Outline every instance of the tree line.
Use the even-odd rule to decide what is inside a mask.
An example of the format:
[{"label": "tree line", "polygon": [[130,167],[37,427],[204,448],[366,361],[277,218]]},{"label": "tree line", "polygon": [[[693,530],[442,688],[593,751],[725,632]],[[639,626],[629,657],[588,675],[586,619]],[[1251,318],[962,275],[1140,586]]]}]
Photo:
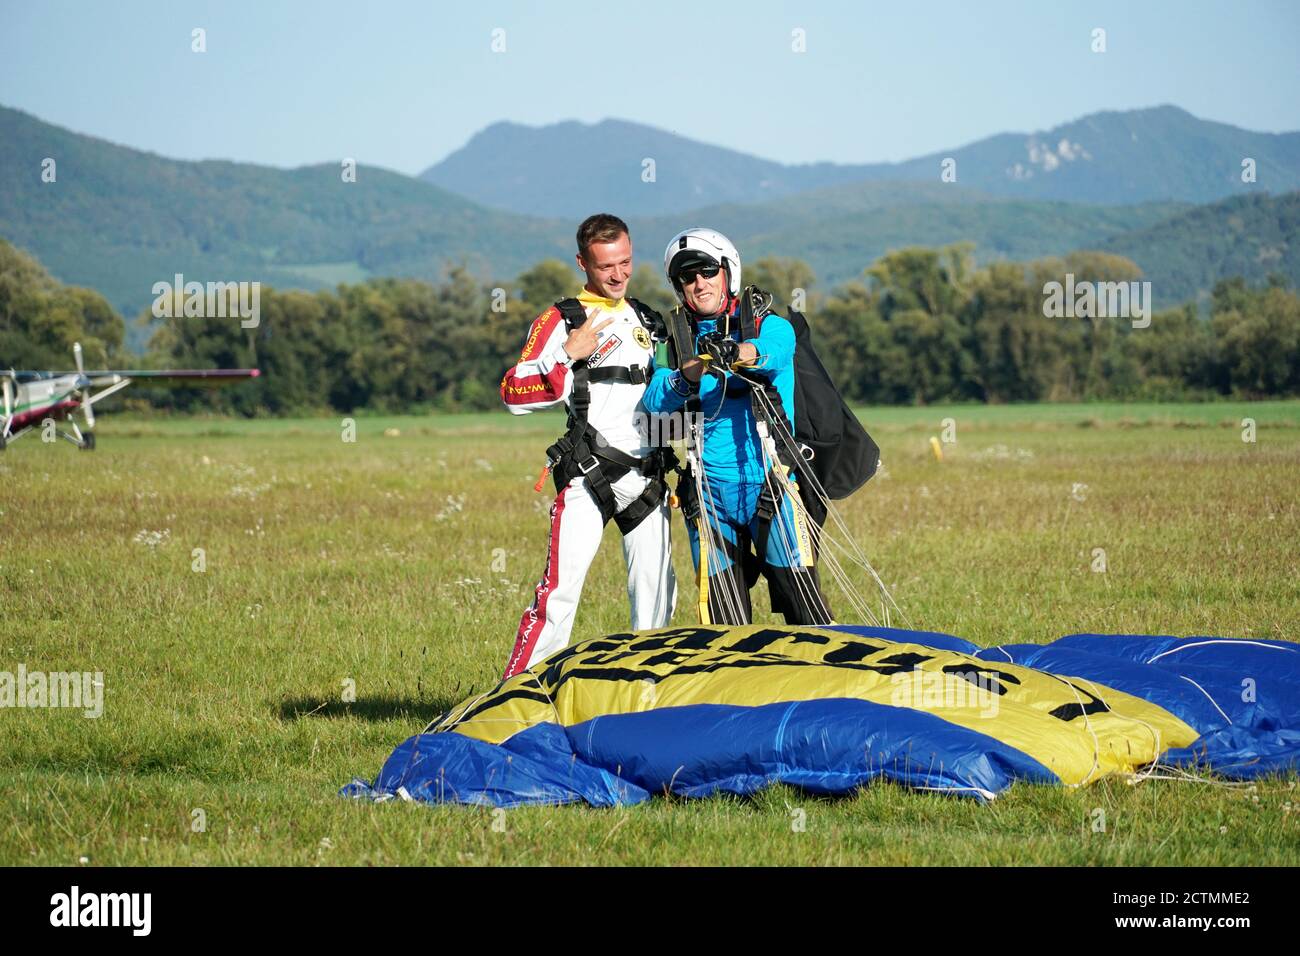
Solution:
[{"label": "tree line", "polygon": [[[1126,317],[1056,317],[1045,313],[1046,288],[1069,274],[1075,287],[1141,280],[1132,260],[1098,252],[974,268],[969,245],[896,250],[878,259],[859,279],[822,292],[809,265],[797,259],[765,258],[745,267],[744,279],[774,293],[780,310],[794,306],[808,316],[821,358],[851,403],[924,404],[951,401],[1015,402],[1102,399],[1181,399],[1300,395],[1300,297],[1278,277],[1255,287],[1238,278],[1218,282],[1204,311],[1194,302],[1150,314],[1145,328]],[[499,405],[498,382],[517,356],[531,320],[556,299],[576,293],[581,279],[572,264],[544,260],[509,282],[487,283],[454,266],[439,283],[385,277],[317,292],[262,288],[256,326],[234,317],[154,317],[148,309],[134,320],[155,326],[144,358],[124,353],[124,322],[97,292],[59,284],[31,257],[0,240],[0,361],[8,368],[69,368],[73,341],[82,341],[89,365],[100,367],[260,367],[264,377],[226,390],[140,389],[134,400],[179,411],[210,409],[247,415],[488,409]],[[658,271],[645,263],[635,271],[629,293],[664,312],[675,302]]]}]

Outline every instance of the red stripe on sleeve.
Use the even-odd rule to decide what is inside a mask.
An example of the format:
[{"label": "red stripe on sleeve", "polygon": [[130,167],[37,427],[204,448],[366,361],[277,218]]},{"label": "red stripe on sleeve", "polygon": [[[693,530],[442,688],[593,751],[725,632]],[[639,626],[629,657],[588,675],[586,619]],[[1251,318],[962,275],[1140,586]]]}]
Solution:
[{"label": "red stripe on sleeve", "polygon": [[535,359],[540,355],[547,341],[562,317],[558,308],[553,306],[534,320],[520,357],[520,362],[529,361]]},{"label": "red stripe on sleeve", "polygon": [[536,374],[518,377],[513,369],[505,375],[501,383],[500,390],[503,401],[508,405],[522,405],[545,401],[553,401],[559,399],[563,392],[565,377],[569,370],[567,366],[557,363],[546,376]]}]

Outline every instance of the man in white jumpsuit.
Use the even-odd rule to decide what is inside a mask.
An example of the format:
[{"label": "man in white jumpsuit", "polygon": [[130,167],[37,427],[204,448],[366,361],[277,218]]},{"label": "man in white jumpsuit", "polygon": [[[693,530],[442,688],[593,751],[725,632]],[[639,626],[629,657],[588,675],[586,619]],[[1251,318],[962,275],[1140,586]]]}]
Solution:
[{"label": "man in white jumpsuit", "polygon": [[568,645],[585,577],[598,548],[604,525],[613,518],[622,532],[632,630],[667,626],[675,607],[675,578],[671,563],[665,469],[675,463],[668,448],[651,448],[642,394],[654,369],[655,336],[665,334],[657,314],[624,295],[632,272],[632,247],[626,223],[614,216],[597,213],[579,227],[577,262],[588,280],[576,299],[561,300],[533,321],[519,361],[501,382],[502,399],[513,414],[524,414],[565,402],[569,411],[568,432],[546,451],[558,493],[550,511],[550,536],[545,568],[531,604],[522,616],[504,677],[519,673]]}]

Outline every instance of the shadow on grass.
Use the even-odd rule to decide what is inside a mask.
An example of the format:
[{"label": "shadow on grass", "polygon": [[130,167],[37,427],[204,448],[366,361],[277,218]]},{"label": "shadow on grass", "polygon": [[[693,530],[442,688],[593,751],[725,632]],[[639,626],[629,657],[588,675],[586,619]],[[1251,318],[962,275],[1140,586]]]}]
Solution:
[{"label": "shadow on grass", "polygon": [[398,720],[419,724],[423,727],[458,703],[460,699],[438,698],[427,700],[379,696],[362,698],[352,702],[343,702],[336,698],[327,700],[316,698],[292,698],[282,701],[278,709],[279,718],[286,721],[307,718],[336,718],[350,716],[365,720],[379,721]]}]

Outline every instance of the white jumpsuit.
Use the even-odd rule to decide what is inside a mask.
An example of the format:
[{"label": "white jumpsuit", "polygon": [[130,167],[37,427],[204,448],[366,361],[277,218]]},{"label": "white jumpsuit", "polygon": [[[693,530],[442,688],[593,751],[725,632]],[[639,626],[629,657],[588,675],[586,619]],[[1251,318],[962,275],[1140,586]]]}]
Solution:
[{"label": "white jumpsuit", "polygon": [[[550,511],[550,534],[545,568],[530,606],[524,611],[504,676],[509,678],[568,645],[585,578],[599,545],[603,527],[599,507],[586,488],[584,478],[578,475],[559,491]],[[632,631],[668,625],[675,607],[675,577],[671,563],[668,508],[665,501],[623,538]],[[562,346],[569,335],[559,309],[552,307],[533,322],[518,364],[507,373],[501,384],[502,399],[513,414],[524,414],[569,401],[573,385],[571,363]],[[646,385],[614,382],[591,382],[588,421],[612,447],[640,459],[649,454],[647,416],[641,400]],[[584,290],[577,298],[589,315],[595,312],[595,325],[610,317],[614,321],[599,332],[597,350],[588,358],[588,366],[646,366],[653,360],[654,344],[627,300],[608,300]],[[611,485],[619,511],[638,497],[650,480],[631,470]]]}]

